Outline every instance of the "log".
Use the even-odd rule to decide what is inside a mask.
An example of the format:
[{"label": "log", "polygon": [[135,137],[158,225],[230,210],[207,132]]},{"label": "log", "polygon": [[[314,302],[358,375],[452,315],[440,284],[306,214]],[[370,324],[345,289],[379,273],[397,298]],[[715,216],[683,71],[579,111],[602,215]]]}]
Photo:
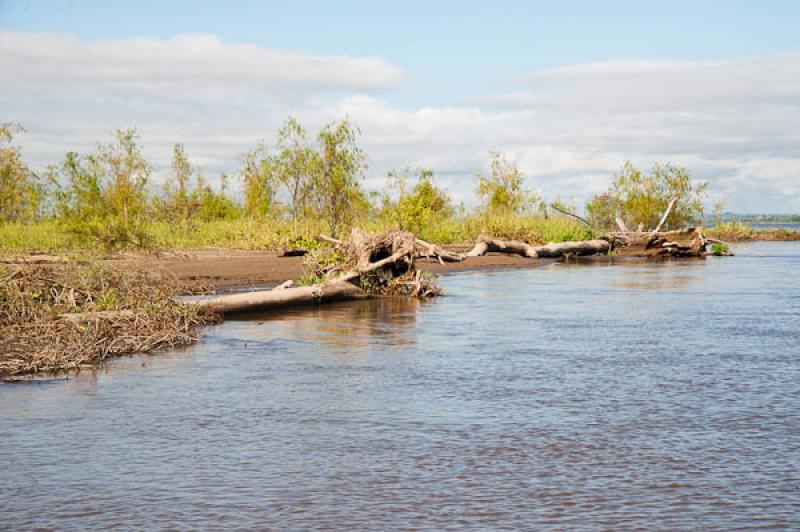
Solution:
[{"label": "log", "polygon": [[488,252],[496,252],[518,254],[530,258],[557,258],[566,254],[591,255],[608,252],[611,248],[611,244],[606,240],[594,240],[553,243],[541,246],[534,246],[523,241],[495,239],[483,234],[474,247],[468,252],[466,256],[481,256]]},{"label": "log", "polygon": [[[345,272],[333,279],[310,286],[293,287],[290,280],[272,290],[227,295],[197,302],[201,308],[219,312],[223,315],[264,310],[281,307],[325,303],[335,301],[363,299],[369,298],[370,294],[356,284],[364,280],[362,276],[381,270],[381,274],[391,277],[401,261],[405,261],[408,267],[412,266],[414,253],[413,236],[409,233],[389,233],[372,237],[355,228],[347,245],[347,249],[355,258],[355,268]],[[386,253],[388,248],[395,248],[393,254],[370,263],[372,253],[378,251]],[[419,278],[417,278],[417,293],[419,290]]]},{"label": "log", "polygon": [[486,236],[481,236],[478,243],[469,253],[470,256],[479,256],[489,252],[499,252],[504,253],[517,254],[531,258],[538,258],[534,246],[524,242],[515,240],[506,240],[496,239]]},{"label": "log", "polygon": [[705,256],[706,248],[708,241],[699,228],[688,228],[686,229],[654,233],[650,232],[607,233],[606,237],[614,243],[614,248],[621,256]]},{"label": "log", "polygon": [[466,255],[464,254],[450,251],[444,249],[438,245],[429,243],[423,240],[416,238],[416,245],[423,250],[426,257],[437,259],[440,263],[449,262],[460,262],[466,259]]},{"label": "log", "polygon": [[365,299],[369,298],[369,294],[357,286],[345,280],[337,279],[313,285],[228,295],[196,302],[201,308],[219,312],[224,315],[265,310],[281,307],[316,304],[338,301]]},{"label": "log", "polygon": [[534,251],[539,258],[557,258],[567,254],[584,256],[609,253],[611,246],[608,240],[596,239],[594,240],[566,242],[555,244],[550,244],[543,246],[534,247]]}]

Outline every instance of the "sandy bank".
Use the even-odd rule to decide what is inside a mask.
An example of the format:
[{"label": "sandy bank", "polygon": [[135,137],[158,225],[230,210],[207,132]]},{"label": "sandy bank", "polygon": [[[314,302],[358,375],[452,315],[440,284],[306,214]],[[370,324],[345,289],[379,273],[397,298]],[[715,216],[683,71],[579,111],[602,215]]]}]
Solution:
[{"label": "sandy bank", "polygon": [[[193,250],[159,257],[144,256],[133,258],[115,259],[107,261],[122,267],[165,269],[185,281],[193,281],[223,291],[238,288],[255,288],[266,287],[278,284],[289,279],[297,280],[303,275],[304,257],[278,257],[274,251],[202,250]],[[533,268],[552,263],[552,260],[533,260],[516,255],[491,254],[481,257],[471,257],[462,262],[441,264],[430,259],[419,259],[417,263],[421,270],[440,274],[448,272],[504,268]]]}]

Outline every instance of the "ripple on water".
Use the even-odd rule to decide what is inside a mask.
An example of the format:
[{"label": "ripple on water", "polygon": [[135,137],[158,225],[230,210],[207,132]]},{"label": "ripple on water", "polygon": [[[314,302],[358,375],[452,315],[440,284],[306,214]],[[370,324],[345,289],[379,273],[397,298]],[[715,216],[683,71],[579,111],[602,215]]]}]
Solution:
[{"label": "ripple on water", "polygon": [[203,343],[171,353],[117,360],[101,369],[64,380],[0,385],[0,517],[8,528],[220,528],[385,529],[404,528],[719,529],[800,526],[800,279],[796,275],[800,245],[779,243],[750,246],[764,256],[701,261],[590,267],[561,265],[543,269],[453,275],[442,280],[450,297],[427,303],[404,300],[376,300],[230,322],[211,328]]}]

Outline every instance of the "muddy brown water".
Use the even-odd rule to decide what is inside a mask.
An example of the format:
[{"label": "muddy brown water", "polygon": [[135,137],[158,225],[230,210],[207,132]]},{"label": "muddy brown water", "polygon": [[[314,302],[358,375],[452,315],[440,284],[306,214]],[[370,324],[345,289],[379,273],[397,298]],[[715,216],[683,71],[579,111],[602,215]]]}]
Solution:
[{"label": "muddy brown water", "polygon": [[800,243],[764,243],[745,246],[737,257],[651,263],[552,265],[542,269],[459,273],[442,278],[449,297],[426,303],[408,300],[376,300],[229,322],[209,330],[204,342],[185,350],[117,360],[100,369],[71,378],[0,384],[0,528],[104,529],[108,528],[385,529],[715,529],[800,527]]}]

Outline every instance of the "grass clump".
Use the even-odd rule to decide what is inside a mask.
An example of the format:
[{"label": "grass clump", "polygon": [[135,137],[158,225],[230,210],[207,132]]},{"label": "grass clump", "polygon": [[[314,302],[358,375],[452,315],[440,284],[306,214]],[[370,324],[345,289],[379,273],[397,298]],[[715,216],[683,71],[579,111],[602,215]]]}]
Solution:
[{"label": "grass clump", "polygon": [[201,314],[196,306],[180,303],[172,298],[188,288],[163,273],[148,271],[126,271],[105,266],[68,263],[54,266],[21,266],[0,268],[0,378],[40,372],[57,372],[74,369],[117,355],[129,354],[191,343],[197,339],[196,328],[217,318],[213,315]]},{"label": "grass clump", "polygon": [[729,245],[724,243],[713,243],[710,249],[710,254],[714,256],[728,256],[732,255]]}]

